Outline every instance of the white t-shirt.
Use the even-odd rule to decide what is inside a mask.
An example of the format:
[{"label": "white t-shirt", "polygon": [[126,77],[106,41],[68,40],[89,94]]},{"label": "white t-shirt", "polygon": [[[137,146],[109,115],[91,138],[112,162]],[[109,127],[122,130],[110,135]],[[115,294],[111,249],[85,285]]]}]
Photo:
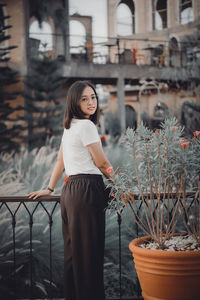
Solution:
[{"label": "white t-shirt", "polygon": [[87,145],[97,142],[100,142],[100,138],[97,129],[95,125],[91,120],[85,119],[73,119],[71,123],[70,129],[65,129],[62,137],[63,157],[66,175],[87,174],[102,174],[100,170],[96,166],[93,161],[92,157],[87,147]]}]

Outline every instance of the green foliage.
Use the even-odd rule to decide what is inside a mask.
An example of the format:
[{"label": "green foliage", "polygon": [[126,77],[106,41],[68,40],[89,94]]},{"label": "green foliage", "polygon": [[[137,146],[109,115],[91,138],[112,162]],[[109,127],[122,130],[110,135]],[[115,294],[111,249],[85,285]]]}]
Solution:
[{"label": "green foliage", "polygon": [[[21,138],[20,137],[20,133],[23,129],[20,122],[24,118],[18,118],[17,120],[12,116],[14,112],[22,110],[21,106],[14,107],[13,103],[19,93],[18,91],[9,91],[10,84],[11,86],[18,82],[18,72],[9,67],[8,63],[9,61],[9,57],[10,51],[17,46],[6,46],[5,41],[10,39],[10,36],[6,35],[6,29],[7,29],[13,26],[5,26],[4,21],[9,17],[3,16],[3,12],[1,17],[0,32],[0,137],[1,135],[0,144],[0,152],[5,151],[18,150],[20,145]],[[0,11],[2,8],[1,4]]]},{"label": "green foliage", "polygon": [[[53,215],[52,234],[54,242],[52,246],[52,271],[53,291],[60,289],[60,276],[63,266],[61,258],[63,255],[63,250],[59,206],[53,211],[55,203],[51,203],[45,204],[45,209],[39,204],[37,208],[37,203],[26,203],[26,210],[24,204],[19,205],[19,204],[13,203],[1,206],[1,213],[0,230],[1,234],[0,261],[0,294],[5,296],[5,299],[9,299],[13,292],[13,285],[15,280],[16,284],[18,297],[24,297],[30,293],[30,278],[31,258],[32,260],[32,269],[33,291],[33,295],[38,296],[43,296],[47,294],[49,288],[50,274],[49,265],[50,267],[49,239],[50,233],[49,220],[46,209],[50,215]],[[30,251],[30,229],[29,225],[31,220],[29,214],[33,214],[32,247]],[[13,262],[14,257],[13,244],[13,229],[15,233],[15,257],[16,259],[15,274]],[[11,225],[13,220],[15,220],[15,224],[14,229]]]},{"label": "green foliage", "polygon": [[25,101],[26,113],[28,125],[28,134],[27,141],[30,148],[39,147],[44,146],[46,139],[52,136],[57,136],[61,134],[64,108],[65,104],[60,101],[63,96],[61,93],[61,89],[65,80],[59,73],[60,66],[58,61],[53,59],[45,53],[41,53],[42,57],[37,57],[33,58],[30,62],[30,70],[25,80],[25,84],[26,88],[24,93]]},{"label": "green foliage", "polygon": [[[51,172],[56,159],[57,152],[51,145],[47,145],[38,149],[34,149],[30,152],[23,148],[20,153],[5,153],[0,154],[0,195],[24,195],[34,190],[38,190],[45,187],[48,183]],[[35,298],[46,298],[50,288],[49,283],[49,220],[43,207],[40,204],[36,209],[33,220],[33,250],[32,254],[33,264],[33,288]],[[16,214],[16,266],[17,294],[24,298],[30,294],[30,229],[29,225],[30,219],[28,212],[22,204]],[[13,245],[12,218],[11,213],[4,205],[0,210],[0,234],[2,242],[0,248],[0,295],[6,299],[12,298],[13,288]],[[119,295],[119,247],[117,215],[106,211],[106,230],[105,263],[104,267],[105,287],[106,295],[111,297]],[[121,229],[122,263],[122,292],[123,296],[131,296],[136,295],[136,289],[137,277],[133,266],[132,257],[128,247],[130,240],[137,235],[136,228],[133,228],[133,236],[128,233],[124,222],[131,223],[131,218],[127,215],[122,221]],[[52,238],[53,268],[53,294],[56,297],[62,297],[63,282],[62,283],[63,269],[63,240],[61,234],[61,224],[60,209],[58,205],[53,214]],[[115,144],[108,144],[104,150],[115,167],[121,166],[128,158],[124,153],[123,147],[119,147]],[[56,186],[55,194],[61,194],[61,190],[63,185],[64,173],[61,179]],[[37,202],[33,203],[25,203],[31,213],[35,209]],[[10,203],[9,208],[14,214],[18,204]],[[48,212],[51,213],[53,204],[44,204]]]},{"label": "green foliage", "polygon": [[[25,203],[26,207],[22,203],[17,211],[18,203],[12,203],[8,204],[9,210],[4,204],[1,208],[0,213],[0,233],[1,237],[0,256],[0,295],[6,299],[12,298],[14,282],[16,279],[17,285],[17,295],[23,298],[30,294],[30,261],[31,257],[30,248],[30,214],[35,210],[33,215],[32,246],[33,296],[42,298],[46,296],[50,288],[50,280],[49,265],[50,261],[49,244],[49,236],[50,232],[48,212],[53,217],[52,232],[52,264],[53,282],[52,291],[55,296],[62,297],[63,244],[61,226],[60,209],[58,204],[53,212],[54,203],[48,203],[44,204],[46,211],[42,205],[36,206],[37,202]],[[41,189],[47,186],[51,172],[57,156],[56,150],[49,145],[29,152],[23,148],[20,153],[5,153],[0,155],[0,175],[1,179],[0,184],[0,195],[24,195],[31,191]],[[13,268],[13,239],[12,222],[14,213],[16,223],[15,227],[16,249],[16,278],[14,279]],[[60,194],[63,183],[64,174],[58,183],[56,188],[55,193]]]},{"label": "green foliage", "polygon": [[68,21],[68,17],[67,15],[66,8],[57,8],[55,11],[55,20],[58,26],[60,26],[65,32],[66,28],[66,25]]},{"label": "green foliage", "polygon": [[34,1],[30,1],[30,15],[35,17],[38,21],[41,26],[42,21],[46,20],[48,16],[48,0],[36,0]]},{"label": "green foliage", "polygon": [[[56,150],[49,146],[44,146],[39,149],[36,148],[29,152],[27,149],[23,149],[18,153],[10,153],[12,154],[4,153],[0,154],[0,192],[1,196],[6,195],[24,195],[35,190],[39,190],[47,187],[52,170],[54,164],[57,156]],[[64,173],[58,182],[55,189],[55,194],[60,194],[63,183],[64,176]]]},{"label": "green foliage", "polygon": [[[166,119],[162,125],[162,129],[155,132],[147,128],[142,123],[135,131],[129,128],[126,132],[124,139],[124,147],[127,147],[127,152],[129,155],[129,161],[127,165],[117,170],[110,183],[109,183],[115,196],[110,203],[110,207],[119,212],[125,207],[129,212],[133,219],[144,232],[152,237],[158,244],[161,249],[165,240],[170,233],[174,232],[178,217],[177,211],[183,207],[182,215],[187,231],[191,234],[200,242],[200,217],[199,219],[200,208],[198,196],[199,186],[200,162],[200,140],[196,137],[190,141],[182,139],[183,129],[179,125],[176,119]],[[194,192],[194,207],[195,211],[190,210],[191,207],[186,200],[186,191]],[[190,226],[184,218],[186,214],[188,221],[192,213],[194,221]],[[135,199],[135,195],[138,195],[139,201]],[[141,213],[140,206],[142,206],[142,215]]]}]

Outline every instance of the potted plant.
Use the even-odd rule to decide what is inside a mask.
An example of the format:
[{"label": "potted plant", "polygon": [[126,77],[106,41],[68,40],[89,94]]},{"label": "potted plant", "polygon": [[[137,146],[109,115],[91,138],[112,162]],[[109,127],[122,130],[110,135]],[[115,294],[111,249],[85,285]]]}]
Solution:
[{"label": "potted plant", "polygon": [[[142,124],[135,130],[128,128],[123,139],[123,143],[130,156],[128,165],[115,171],[109,182],[113,198],[108,205],[121,213],[125,208],[146,236],[130,241],[129,247],[132,252],[136,269],[142,290],[142,294],[145,300],[200,300],[200,294],[200,131],[196,131],[193,138],[183,139],[183,129],[174,118],[165,120],[160,129],[153,132]],[[180,232],[176,233],[177,224]]]}]

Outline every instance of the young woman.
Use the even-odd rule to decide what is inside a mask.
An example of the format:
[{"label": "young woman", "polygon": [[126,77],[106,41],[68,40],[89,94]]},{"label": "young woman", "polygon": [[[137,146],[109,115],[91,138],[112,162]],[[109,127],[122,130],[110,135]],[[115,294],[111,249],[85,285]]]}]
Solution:
[{"label": "young woman", "polygon": [[104,247],[105,229],[105,211],[108,195],[103,182],[102,173],[108,178],[112,172],[112,167],[104,154],[96,126],[99,114],[99,109],[98,98],[95,89],[91,83],[87,81],[77,81],[70,87],[67,97],[66,110],[64,118],[64,131],[60,148],[58,154],[57,161],[54,167],[48,188],[44,190],[31,193],[29,197],[35,199],[43,195],[47,195],[52,193],[56,184],[64,169],[69,178],[64,185],[61,196],[61,210],[64,244],[64,291],[66,300],[105,300],[103,278]]}]

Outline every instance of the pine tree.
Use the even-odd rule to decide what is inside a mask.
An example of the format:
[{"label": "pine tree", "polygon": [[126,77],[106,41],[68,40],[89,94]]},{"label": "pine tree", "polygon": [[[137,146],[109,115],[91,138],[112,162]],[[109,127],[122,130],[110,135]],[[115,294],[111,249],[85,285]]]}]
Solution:
[{"label": "pine tree", "polygon": [[19,123],[19,117],[17,120],[13,118],[13,114],[16,110],[20,110],[24,109],[20,106],[14,108],[12,103],[16,100],[16,98],[19,92],[10,92],[10,86],[18,82],[17,75],[18,77],[18,72],[10,68],[8,63],[10,59],[9,57],[10,51],[17,46],[6,46],[6,42],[10,39],[11,35],[6,35],[6,30],[12,27],[11,25],[5,26],[5,20],[10,18],[10,16],[3,16],[3,7],[6,4],[0,4],[0,152],[4,152],[14,150],[18,150],[20,146],[20,134],[22,130],[22,127]]},{"label": "pine tree", "polygon": [[63,84],[66,79],[59,75],[59,63],[56,59],[52,59],[48,54],[48,52],[43,52],[37,57],[32,58],[30,62],[30,69],[25,81],[26,90],[25,95],[25,106],[27,111],[28,133],[28,142],[29,148],[39,147],[43,145],[46,141],[46,139],[52,136],[57,136],[61,134],[62,127],[62,123],[64,108],[64,104],[59,101],[62,97],[61,90]]}]

